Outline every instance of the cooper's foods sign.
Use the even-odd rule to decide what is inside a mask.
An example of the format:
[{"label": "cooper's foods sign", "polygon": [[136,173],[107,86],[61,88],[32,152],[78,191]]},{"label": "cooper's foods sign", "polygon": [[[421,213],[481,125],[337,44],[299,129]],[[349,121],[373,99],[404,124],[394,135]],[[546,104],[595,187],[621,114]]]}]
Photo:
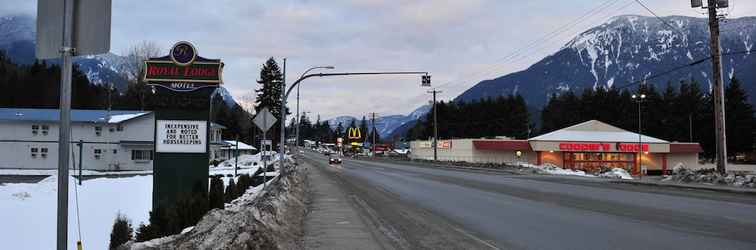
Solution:
[{"label": "cooper's foods sign", "polygon": [[157,130],[156,151],[163,153],[206,153],[206,143],[207,121],[171,120],[158,120],[156,130]]}]

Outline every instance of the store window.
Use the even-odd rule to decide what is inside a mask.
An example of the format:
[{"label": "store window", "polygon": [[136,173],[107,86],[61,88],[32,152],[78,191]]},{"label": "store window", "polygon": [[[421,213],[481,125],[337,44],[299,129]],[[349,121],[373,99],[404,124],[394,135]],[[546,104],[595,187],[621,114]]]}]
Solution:
[{"label": "store window", "polygon": [[132,150],[131,159],[135,161],[145,161],[152,160],[153,158],[153,151],[151,150]]},{"label": "store window", "polygon": [[630,172],[635,163],[634,158],[634,154],[630,153],[607,153],[585,152],[566,152],[564,155],[564,164],[566,168],[581,170],[592,173],[599,172],[606,169],[617,168],[622,168]]}]

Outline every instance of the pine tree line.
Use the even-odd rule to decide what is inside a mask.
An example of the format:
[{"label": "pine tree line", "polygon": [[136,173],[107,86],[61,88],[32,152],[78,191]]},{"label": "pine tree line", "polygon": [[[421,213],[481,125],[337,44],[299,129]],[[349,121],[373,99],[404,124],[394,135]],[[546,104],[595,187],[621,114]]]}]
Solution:
[{"label": "pine tree line", "polygon": [[[471,138],[479,138],[501,136],[520,139],[527,138],[532,126],[525,100],[519,95],[511,95],[484,99],[472,102],[446,102],[442,101],[436,104],[438,127],[438,139]],[[424,117],[420,119],[408,133],[409,140],[426,140],[433,137],[433,107]]]}]

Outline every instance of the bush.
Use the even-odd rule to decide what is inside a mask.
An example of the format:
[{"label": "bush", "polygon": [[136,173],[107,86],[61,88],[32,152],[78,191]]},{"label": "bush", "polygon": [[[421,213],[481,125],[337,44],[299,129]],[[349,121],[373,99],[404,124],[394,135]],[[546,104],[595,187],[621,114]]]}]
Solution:
[{"label": "bush", "polygon": [[138,242],[145,241],[170,235],[177,234],[182,230],[187,227],[195,225],[209,210],[209,202],[207,190],[203,190],[202,186],[199,182],[194,185],[191,193],[182,195],[173,206],[168,209],[159,208],[155,211],[150,212],[150,224],[146,225],[142,224],[138,228],[136,237]]},{"label": "bush", "polygon": [[133,239],[133,231],[131,223],[125,215],[118,213],[114,222],[110,236],[109,249],[115,249],[119,246]]},{"label": "bush", "polygon": [[215,176],[211,178],[209,194],[209,205],[210,209],[216,208],[223,209],[224,207],[224,186],[223,181],[220,176]]},{"label": "bush", "polygon": [[229,183],[229,184],[226,188],[224,196],[225,199],[225,203],[229,203],[238,197],[235,183],[234,178],[230,178]]}]

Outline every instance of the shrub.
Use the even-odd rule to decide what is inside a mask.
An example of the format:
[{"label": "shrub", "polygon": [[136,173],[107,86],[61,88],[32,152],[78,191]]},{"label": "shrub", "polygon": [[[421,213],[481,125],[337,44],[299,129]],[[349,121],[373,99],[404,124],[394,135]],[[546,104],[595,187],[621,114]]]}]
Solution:
[{"label": "shrub", "polygon": [[109,249],[115,249],[119,246],[133,239],[133,231],[131,223],[125,215],[118,213],[114,222],[110,236]]},{"label": "shrub", "polygon": [[224,187],[223,180],[218,176],[213,176],[210,183],[209,198],[209,205],[210,209],[216,208],[223,209],[224,207]]},{"label": "shrub", "polygon": [[228,186],[226,188],[224,196],[225,200],[225,203],[230,203],[230,202],[238,197],[235,183],[234,178],[230,178]]}]

